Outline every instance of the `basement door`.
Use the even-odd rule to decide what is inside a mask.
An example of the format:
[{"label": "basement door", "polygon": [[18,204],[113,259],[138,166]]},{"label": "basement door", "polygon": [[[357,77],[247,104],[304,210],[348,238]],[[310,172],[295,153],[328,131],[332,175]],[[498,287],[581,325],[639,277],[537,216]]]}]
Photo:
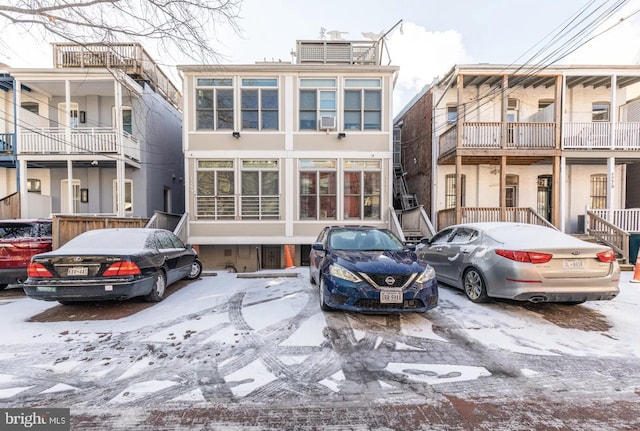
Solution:
[{"label": "basement door", "polygon": [[262,260],[261,264],[263,269],[283,269],[281,262],[282,247],[279,245],[262,245]]}]

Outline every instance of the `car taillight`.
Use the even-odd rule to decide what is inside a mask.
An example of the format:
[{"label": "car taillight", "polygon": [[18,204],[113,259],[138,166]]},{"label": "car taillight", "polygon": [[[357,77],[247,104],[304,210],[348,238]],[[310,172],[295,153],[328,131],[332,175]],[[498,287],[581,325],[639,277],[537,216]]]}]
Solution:
[{"label": "car taillight", "polygon": [[39,263],[30,263],[27,269],[27,273],[28,277],[37,278],[46,278],[53,277],[53,274],[43,265]]},{"label": "car taillight", "polygon": [[615,253],[610,248],[610,250],[603,252],[597,254],[597,257],[600,262],[610,263],[615,261],[616,259]]},{"label": "car taillight", "polygon": [[104,271],[103,276],[107,277],[112,276],[118,276],[137,275],[141,273],[140,269],[134,262],[128,261],[120,261],[112,264]]},{"label": "car taillight", "polygon": [[46,249],[50,247],[50,243],[36,242],[29,242],[19,243],[19,242],[14,244],[15,248],[26,249]]},{"label": "car taillight", "polygon": [[552,254],[535,252],[531,252],[510,250],[505,250],[499,249],[494,251],[495,253],[505,258],[519,262],[523,262],[537,264],[549,262],[553,256]]}]

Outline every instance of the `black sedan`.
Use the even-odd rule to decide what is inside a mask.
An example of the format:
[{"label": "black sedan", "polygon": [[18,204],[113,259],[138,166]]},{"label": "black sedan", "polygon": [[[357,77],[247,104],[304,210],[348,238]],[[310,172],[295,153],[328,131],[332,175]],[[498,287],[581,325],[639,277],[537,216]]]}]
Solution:
[{"label": "black sedan", "polygon": [[28,277],[23,286],[25,292],[30,298],[65,303],[77,301],[108,300],[121,300],[143,295],[146,301],[157,302],[163,299],[166,287],[180,279],[197,279],[202,271],[202,265],[195,250],[185,244],[172,232],[161,229],[135,228],[122,228],[120,229],[103,229],[87,231],[74,238],[56,250],[33,256],[28,269]]}]

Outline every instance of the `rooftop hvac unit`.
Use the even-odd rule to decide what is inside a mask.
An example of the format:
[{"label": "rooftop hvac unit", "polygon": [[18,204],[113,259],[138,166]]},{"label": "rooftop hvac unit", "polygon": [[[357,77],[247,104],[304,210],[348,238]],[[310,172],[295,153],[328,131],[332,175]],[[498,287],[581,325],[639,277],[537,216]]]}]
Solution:
[{"label": "rooftop hvac unit", "polygon": [[322,130],[336,129],[336,117],[334,116],[321,116],[320,119],[320,124],[319,128]]}]

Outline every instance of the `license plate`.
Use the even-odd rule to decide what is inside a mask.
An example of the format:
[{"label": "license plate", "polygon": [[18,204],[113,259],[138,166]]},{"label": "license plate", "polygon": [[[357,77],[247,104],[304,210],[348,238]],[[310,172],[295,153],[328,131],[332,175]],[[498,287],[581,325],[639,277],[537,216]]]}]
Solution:
[{"label": "license plate", "polygon": [[56,292],[56,287],[52,286],[37,286],[36,289],[36,291],[41,292]]},{"label": "license plate", "polygon": [[566,269],[583,269],[584,265],[582,260],[578,260],[572,259],[574,260],[564,260],[563,263],[563,268]]},{"label": "license plate", "polygon": [[67,276],[86,276],[88,273],[88,267],[70,267],[67,272]]},{"label": "license plate", "polygon": [[402,291],[390,290],[381,290],[380,295],[380,303],[403,303],[403,295]]}]

